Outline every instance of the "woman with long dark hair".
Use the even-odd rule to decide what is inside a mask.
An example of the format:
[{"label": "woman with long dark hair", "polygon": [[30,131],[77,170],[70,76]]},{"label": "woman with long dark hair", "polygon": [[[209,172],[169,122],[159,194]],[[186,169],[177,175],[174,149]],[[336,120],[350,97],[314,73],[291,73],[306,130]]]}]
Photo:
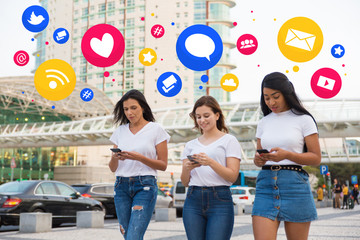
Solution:
[{"label": "woman with long dark hair", "polygon": [[109,165],[110,170],[115,173],[116,177],[114,198],[117,216],[120,226],[120,230],[126,240],[138,239],[142,239],[149,223],[154,209],[157,197],[157,181],[156,183],[157,170],[165,171],[167,167],[167,143],[170,137],[162,127],[156,123],[151,110],[143,94],[137,90],[129,90],[120,100],[116,105],[114,111],[114,122],[121,125],[115,130],[110,139],[115,144],[113,148],[119,148],[121,152],[113,152]]},{"label": "woman with long dark hair", "polygon": [[228,134],[228,130],[225,124],[225,120],[218,102],[212,96],[204,96],[197,100],[190,115],[195,124],[195,128],[201,132],[201,136],[187,143],[182,155],[183,165],[181,180],[185,186],[189,186],[183,210],[183,220],[188,240],[225,240],[230,239],[233,227],[234,219],[234,211],[231,193],[229,188],[236,180],[239,174],[241,154],[240,144],[234,136]]},{"label": "woman with long dark hair", "polygon": [[321,156],[316,122],[312,115],[303,107],[295,92],[293,85],[284,74],[277,72],[266,75],[262,82],[260,103],[264,117],[260,121],[257,128],[257,149],[266,149],[270,153],[256,153],[254,159],[255,165],[262,168],[257,178],[256,187],[256,194],[252,213],[253,221],[253,228],[255,239],[276,239],[279,223],[283,221],[288,239],[307,239],[311,221],[317,219],[317,214],[307,172],[301,167],[305,165],[318,166],[321,160]]}]

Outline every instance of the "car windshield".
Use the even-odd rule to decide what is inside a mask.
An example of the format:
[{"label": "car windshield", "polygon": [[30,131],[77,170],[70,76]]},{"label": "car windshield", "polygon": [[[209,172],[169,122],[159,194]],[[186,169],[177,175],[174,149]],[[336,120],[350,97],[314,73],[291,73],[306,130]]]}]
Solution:
[{"label": "car windshield", "polygon": [[89,187],[89,186],[72,185],[72,187],[77,191],[81,193],[79,194],[82,194],[88,191]]},{"label": "car windshield", "polygon": [[245,190],[239,189],[231,189],[231,193],[234,194],[245,194]]},{"label": "car windshield", "polygon": [[185,193],[186,191],[185,186],[180,182],[178,182],[176,186],[176,188],[175,192],[178,193]]},{"label": "car windshield", "polygon": [[0,193],[22,193],[26,191],[33,183],[31,182],[8,182],[10,183],[5,183],[1,185],[0,186]]}]

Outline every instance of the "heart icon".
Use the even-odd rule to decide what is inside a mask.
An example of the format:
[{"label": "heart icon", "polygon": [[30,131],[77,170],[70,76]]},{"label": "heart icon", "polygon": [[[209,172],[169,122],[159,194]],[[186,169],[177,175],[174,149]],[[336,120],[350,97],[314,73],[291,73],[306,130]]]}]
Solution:
[{"label": "heart icon", "polygon": [[93,51],[97,54],[103,57],[108,58],[110,55],[113,49],[114,45],[114,40],[111,34],[107,33],[105,33],[102,37],[102,39],[101,40],[97,38],[92,38],[90,41],[90,45]]},{"label": "heart icon", "polygon": [[122,34],[118,29],[111,25],[107,24],[98,24],[93,26],[87,30],[82,38],[81,43],[81,50],[84,57],[89,63],[95,66],[100,67],[108,67],[113,65],[119,61],[124,54],[125,46],[125,42],[124,38]]}]

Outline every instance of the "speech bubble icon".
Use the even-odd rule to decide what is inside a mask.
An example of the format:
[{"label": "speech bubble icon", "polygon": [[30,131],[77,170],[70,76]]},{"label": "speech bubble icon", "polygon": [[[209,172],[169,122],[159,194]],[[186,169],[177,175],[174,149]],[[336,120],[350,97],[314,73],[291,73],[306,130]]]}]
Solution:
[{"label": "speech bubble icon", "polygon": [[215,48],[215,44],[213,40],[208,36],[203,34],[193,34],[188,37],[185,42],[185,47],[189,53],[197,57],[204,57],[208,59],[209,62],[210,60],[210,55],[214,52]]}]

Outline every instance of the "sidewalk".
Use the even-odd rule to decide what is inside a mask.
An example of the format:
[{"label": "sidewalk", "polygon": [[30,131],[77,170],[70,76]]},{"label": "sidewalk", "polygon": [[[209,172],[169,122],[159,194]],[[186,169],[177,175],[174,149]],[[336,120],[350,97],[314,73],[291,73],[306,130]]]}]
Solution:
[{"label": "sidewalk", "polygon": [[[353,240],[360,238],[360,206],[356,205],[354,210],[342,210],[330,208],[324,208],[318,209],[319,220],[313,222],[310,229],[309,240]],[[0,233],[0,239],[5,240],[19,240],[23,239],[34,240],[40,240],[44,239],[53,240],[89,240],[93,239],[99,240],[122,239],[116,219],[105,220],[105,227],[97,229],[78,229],[74,226],[70,227],[53,228],[51,232],[43,233],[39,233],[25,234],[17,232],[6,232]],[[145,236],[144,240],[186,240],[185,230],[182,223],[182,219],[178,218],[176,222],[159,222],[151,221]],[[251,221],[251,215],[243,215],[241,216],[236,216],[233,233],[231,239],[238,240],[253,240]],[[286,240],[283,224],[281,224],[278,233],[278,240]]]}]

